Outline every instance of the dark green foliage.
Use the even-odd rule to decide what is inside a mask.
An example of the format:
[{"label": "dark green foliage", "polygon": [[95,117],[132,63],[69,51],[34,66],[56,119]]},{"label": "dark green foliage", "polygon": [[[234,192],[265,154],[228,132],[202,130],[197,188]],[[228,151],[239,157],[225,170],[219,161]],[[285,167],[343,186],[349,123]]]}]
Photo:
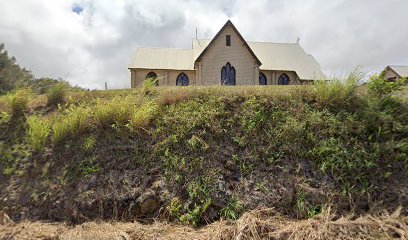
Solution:
[{"label": "dark green foliage", "polygon": [[30,88],[34,92],[40,94],[51,93],[52,97],[52,103],[58,102],[61,98],[60,96],[58,100],[57,94],[61,96],[61,88],[70,89],[82,89],[79,87],[73,87],[67,82],[61,79],[43,78],[35,79],[31,72],[19,66],[16,62],[15,58],[9,56],[4,44],[0,43],[0,95],[5,94],[19,88]]},{"label": "dark green foliage", "polygon": [[234,220],[238,219],[242,212],[242,208],[239,203],[239,201],[233,198],[231,198],[228,202],[225,207],[221,209],[220,213],[220,217],[224,219]]},{"label": "dark green foliage", "polygon": [[403,85],[407,82],[407,79],[403,78],[402,78],[397,81],[389,81],[385,79],[385,76],[386,72],[384,71],[379,75],[375,75],[371,77],[369,82],[368,83],[368,89],[370,93],[376,95],[381,98],[389,96],[394,92],[400,90]]},{"label": "dark green foliage", "polygon": [[14,89],[22,87],[28,86],[33,77],[31,73],[25,69],[21,68],[17,63],[16,65],[16,59],[13,57],[8,57],[8,53],[5,49],[4,44],[0,43],[0,95],[8,92]]}]

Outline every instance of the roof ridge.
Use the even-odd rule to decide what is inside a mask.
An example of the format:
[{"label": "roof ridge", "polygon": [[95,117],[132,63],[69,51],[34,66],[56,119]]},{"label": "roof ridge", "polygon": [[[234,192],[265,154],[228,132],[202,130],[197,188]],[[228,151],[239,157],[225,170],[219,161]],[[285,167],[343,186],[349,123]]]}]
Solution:
[{"label": "roof ridge", "polygon": [[300,47],[300,44],[296,43],[291,43],[275,42],[259,41],[246,41],[249,43],[260,43],[275,44],[294,45],[299,45]]},{"label": "roof ridge", "polygon": [[193,49],[185,48],[175,48],[159,47],[137,47],[134,49],[164,49],[168,50],[166,49],[175,50],[191,50]]},{"label": "roof ridge", "polygon": [[408,67],[408,65],[387,65],[390,67]]},{"label": "roof ridge", "polygon": [[[296,43],[292,43],[276,42],[260,41],[245,41],[248,43],[260,43],[275,44],[290,45],[299,45],[300,47],[300,44]],[[206,41],[210,41],[213,39],[200,39],[192,38],[192,40],[196,40],[198,41],[202,40]]]}]

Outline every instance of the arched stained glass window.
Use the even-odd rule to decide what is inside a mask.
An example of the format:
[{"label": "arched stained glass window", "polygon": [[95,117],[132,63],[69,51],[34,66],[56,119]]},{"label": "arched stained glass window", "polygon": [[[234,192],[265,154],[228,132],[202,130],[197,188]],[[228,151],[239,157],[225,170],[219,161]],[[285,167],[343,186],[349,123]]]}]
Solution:
[{"label": "arched stained glass window", "polygon": [[234,66],[233,68],[229,62],[224,66],[222,67],[221,72],[221,84],[224,85],[235,85],[236,83],[236,72]]},{"label": "arched stained glass window", "polygon": [[145,79],[151,79],[155,80],[155,85],[159,86],[158,85],[158,83],[157,74],[153,72],[149,72],[146,76]]},{"label": "arched stained glass window", "polygon": [[187,86],[189,85],[189,81],[188,76],[184,73],[180,73],[177,78],[176,81],[176,86]]},{"label": "arched stained glass window", "polygon": [[265,75],[263,73],[259,73],[259,85],[267,85],[267,79]]},{"label": "arched stained glass window", "polygon": [[284,74],[281,74],[278,79],[278,85],[289,85],[289,79],[288,75]]}]

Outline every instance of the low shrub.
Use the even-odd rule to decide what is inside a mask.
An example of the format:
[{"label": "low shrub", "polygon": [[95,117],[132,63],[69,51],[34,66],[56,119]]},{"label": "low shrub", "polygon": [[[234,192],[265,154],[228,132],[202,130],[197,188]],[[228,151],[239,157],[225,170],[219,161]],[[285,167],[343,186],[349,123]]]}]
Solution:
[{"label": "low shrub", "polygon": [[27,106],[29,95],[30,93],[28,89],[20,89],[22,90],[17,90],[15,93],[10,95],[9,98],[9,102],[13,117],[18,117],[23,116],[25,111],[27,110]]},{"label": "low shrub", "polygon": [[64,98],[66,94],[66,86],[62,84],[59,84],[54,86],[47,91],[47,105],[50,106],[58,106],[58,104],[60,104],[64,103]]},{"label": "low shrub", "polygon": [[129,123],[132,129],[135,129],[144,127],[148,125],[156,115],[158,112],[159,108],[157,104],[153,102],[145,102],[141,107],[137,109],[133,112],[131,117]]},{"label": "low shrub", "polygon": [[116,97],[111,100],[107,101],[103,101],[99,99],[97,100],[94,108],[93,109],[93,114],[95,118],[97,124],[101,126],[111,126],[112,124],[125,125],[129,120],[133,111],[134,106],[132,104],[132,98],[124,98]]},{"label": "low shrub", "polygon": [[54,144],[58,144],[62,142],[66,139],[70,137],[77,137],[85,133],[88,126],[87,122],[90,118],[89,109],[85,108],[71,106],[71,107],[65,110],[63,114],[59,115],[54,121],[53,126],[53,140]]},{"label": "low shrub", "polygon": [[399,90],[401,90],[402,86],[404,86],[408,79],[402,78],[397,81],[389,81],[385,79],[385,76],[386,72],[384,71],[379,75],[375,75],[370,78],[370,80],[367,85],[370,94],[375,95],[375,96],[381,98],[388,96]]},{"label": "low shrub", "polygon": [[154,78],[149,78],[145,79],[144,83],[143,84],[143,89],[142,89],[144,94],[149,95],[147,94],[151,94],[154,87],[158,86],[159,79],[156,77]]},{"label": "low shrub", "polygon": [[27,140],[32,149],[37,152],[42,150],[43,149],[49,135],[50,131],[50,123],[45,119],[34,116],[32,116],[27,118]]},{"label": "low shrub", "polygon": [[242,208],[238,200],[233,198],[231,199],[230,199],[225,207],[221,209],[220,213],[219,213],[222,219],[237,220],[240,216],[242,212]]},{"label": "low shrub", "polygon": [[315,81],[314,86],[316,97],[316,102],[320,105],[324,107],[335,108],[339,109],[342,108],[346,109],[355,105],[358,98],[357,92],[358,82],[364,77],[364,73],[357,70],[349,74],[347,78],[343,81],[339,79],[335,79],[328,81]]}]

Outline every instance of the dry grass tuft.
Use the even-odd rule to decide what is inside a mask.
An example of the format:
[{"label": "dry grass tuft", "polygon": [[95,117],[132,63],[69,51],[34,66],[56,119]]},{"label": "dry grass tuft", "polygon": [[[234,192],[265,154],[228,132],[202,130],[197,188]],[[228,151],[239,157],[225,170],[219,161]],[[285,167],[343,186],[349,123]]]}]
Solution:
[{"label": "dry grass tuft", "polygon": [[210,239],[219,240],[240,240],[247,239],[251,240],[272,239],[386,239],[396,238],[408,239],[408,218],[399,216],[400,208],[392,214],[384,213],[377,216],[367,215],[353,220],[347,217],[336,219],[329,207],[323,213],[313,218],[305,220],[297,220],[285,218],[272,209],[263,209],[247,212],[238,221],[220,221],[199,229],[179,225],[157,222],[146,225],[139,223],[120,223],[92,222],[72,227],[62,224],[56,224],[33,222],[24,222],[17,224],[9,224],[0,228],[0,238],[17,239],[58,239],[106,239],[132,239],[136,240],[155,239],[185,240],[189,239],[204,240]]}]

